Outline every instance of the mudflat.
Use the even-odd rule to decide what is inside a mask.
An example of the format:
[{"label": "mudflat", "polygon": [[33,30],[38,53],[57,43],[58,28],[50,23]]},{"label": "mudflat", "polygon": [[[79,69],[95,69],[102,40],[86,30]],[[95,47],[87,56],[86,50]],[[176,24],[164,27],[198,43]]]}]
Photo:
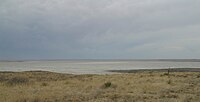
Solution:
[{"label": "mudflat", "polygon": [[131,73],[142,72],[169,72],[167,71],[172,72],[200,72],[200,68],[169,68],[167,69],[142,69],[128,70],[107,70],[110,72],[127,73]]},{"label": "mudflat", "polygon": [[120,71],[124,73],[114,74],[94,75],[90,74],[86,75],[81,75],[65,74],[43,71],[37,71],[15,72],[0,72],[0,102],[200,102],[200,71],[170,71],[169,74],[167,70],[158,71],[154,70],[143,71],[141,70],[133,73]]}]

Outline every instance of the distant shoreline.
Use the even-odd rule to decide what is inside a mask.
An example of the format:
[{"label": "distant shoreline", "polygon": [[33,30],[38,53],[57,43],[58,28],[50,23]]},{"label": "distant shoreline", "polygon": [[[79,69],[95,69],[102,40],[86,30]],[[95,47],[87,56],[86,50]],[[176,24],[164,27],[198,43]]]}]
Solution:
[{"label": "distant shoreline", "polygon": [[17,60],[0,60],[0,62],[18,62],[33,61],[163,61],[172,62],[170,61],[175,62],[200,62],[200,59],[36,59],[38,60],[34,59],[24,59],[20,60],[21,59]]},{"label": "distant shoreline", "polygon": [[[200,72],[200,68],[172,68],[168,69],[139,69],[123,70],[107,70],[104,72],[110,72],[106,74],[110,74],[125,73],[136,73],[151,72],[168,72],[168,70],[171,72]],[[0,73],[22,73],[31,72],[35,73],[33,72],[40,73],[44,73],[42,72],[47,73],[54,73],[61,74],[76,75],[99,75],[97,74],[80,74],[66,73],[68,72],[64,73],[61,73],[52,71],[38,70],[31,70],[29,71],[0,71]]]},{"label": "distant shoreline", "polygon": [[130,73],[145,72],[150,72],[148,71],[153,72],[151,71],[155,72],[153,71],[158,72],[167,72],[169,70],[171,72],[200,72],[200,68],[172,68],[168,69],[135,69],[131,70],[133,69],[129,70],[106,70],[109,72],[126,73]]}]

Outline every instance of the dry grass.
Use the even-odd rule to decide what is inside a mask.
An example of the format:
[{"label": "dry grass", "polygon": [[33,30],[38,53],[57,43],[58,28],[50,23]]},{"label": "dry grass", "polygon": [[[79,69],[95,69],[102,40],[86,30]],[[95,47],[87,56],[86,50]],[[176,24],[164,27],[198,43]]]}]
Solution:
[{"label": "dry grass", "polygon": [[76,75],[62,74],[47,72],[36,72],[21,72],[17,73],[9,72],[0,72],[0,102],[200,102],[200,72],[178,72],[170,73],[170,76],[165,74],[164,72],[145,72],[126,74],[100,75]]}]

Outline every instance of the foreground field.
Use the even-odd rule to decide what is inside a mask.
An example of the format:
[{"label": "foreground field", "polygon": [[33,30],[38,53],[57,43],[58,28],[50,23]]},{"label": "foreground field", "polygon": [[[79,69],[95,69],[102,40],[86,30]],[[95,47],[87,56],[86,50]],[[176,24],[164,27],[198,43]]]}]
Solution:
[{"label": "foreground field", "polygon": [[0,72],[0,102],[200,102],[200,72],[174,72],[169,74],[165,72],[141,72],[125,74],[99,75],[77,75],[63,74],[48,72],[34,71],[36,72]]}]

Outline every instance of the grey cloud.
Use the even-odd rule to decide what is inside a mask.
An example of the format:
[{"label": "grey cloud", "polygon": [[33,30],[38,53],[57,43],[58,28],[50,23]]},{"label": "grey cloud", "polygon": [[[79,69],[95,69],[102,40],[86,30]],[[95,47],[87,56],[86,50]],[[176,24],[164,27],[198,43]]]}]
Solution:
[{"label": "grey cloud", "polygon": [[200,16],[200,1],[196,0],[91,0],[33,0],[0,0],[0,59],[16,59],[20,58],[28,59],[37,58],[35,59],[48,58],[127,58],[199,58],[200,53],[198,45],[200,44],[199,38],[200,20],[198,20]]}]

